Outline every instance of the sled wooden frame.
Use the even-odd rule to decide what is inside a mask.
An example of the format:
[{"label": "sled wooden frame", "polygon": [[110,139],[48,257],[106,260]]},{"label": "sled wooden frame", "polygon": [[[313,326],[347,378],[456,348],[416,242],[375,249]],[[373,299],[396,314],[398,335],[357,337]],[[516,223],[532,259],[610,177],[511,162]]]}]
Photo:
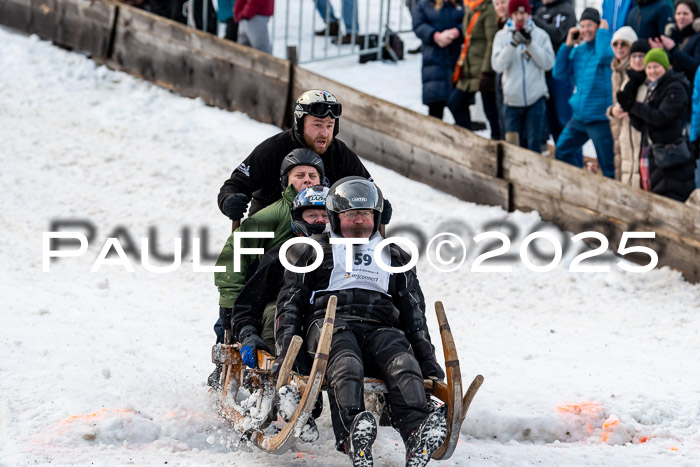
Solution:
[{"label": "sled wooden frame", "polygon": [[[287,451],[297,439],[310,415],[319,393],[326,388],[323,382],[333,330],[333,322],[335,314],[335,298],[330,298],[326,316],[310,377],[288,372],[302,344],[302,339],[296,335],[292,342],[278,379],[277,388],[288,383],[294,384],[302,395],[302,399],[290,421],[277,435],[266,437],[260,429],[253,432],[251,439],[260,448],[270,453],[281,454]],[[432,459],[445,460],[451,457],[457,445],[461,427],[473,399],[485,379],[480,374],[474,378],[466,392],[461,392],[463,388],[459,361],[453,337],[442,302],[437,301],[435,305],[445,360],[446,382],[429,379],[423,380],[426,393],[433,396],[447,405],[447,437],[442,446],[432,454]],[[223,365],[222,379],[221,410],[223,416],[235,424],[244,424],[244,416],[225,402],[228,389],[232,381],[230,376],[247,374],[250,387],[254,389],[271,385],[269,370],[275,358],[266,352],[258,351],[258,360],[261,369],[249,369],[241,360],[239,344],[227,345],[217,344],[212,350],[212,362]],[[381,394],[387,392],[383,381],[375,378],[364,378],[364,394]],[[332,315],[328,314],[333,303]]]}]

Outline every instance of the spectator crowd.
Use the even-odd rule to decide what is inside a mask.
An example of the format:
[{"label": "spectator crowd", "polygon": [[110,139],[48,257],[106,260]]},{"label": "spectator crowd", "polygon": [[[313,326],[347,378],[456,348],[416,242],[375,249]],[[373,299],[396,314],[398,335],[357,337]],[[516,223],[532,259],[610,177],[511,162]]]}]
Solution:
[{"label": "spectator crowd", "polygon": [[[470,111],[478,92],[492,140],[504,140],[539,153],[551,153],[548,142],[553,141],[555,158],[581,168],[584,164],[583,146],[591,140],[601,174],[629,185],[684,202],[700,183],[700,169],[696,165],[700,144],[700,95],[697,70],[700,65],[700,12],[696,0],[608,0],[603,0],[602,12],[589,6],[577,17],[573,0],[404,0],[411,13],[414,32],[422,44],[415,52],[422,52],[422,100],[431,116],[442,120],[447,107],[457,125],[474,131],[487,130],[486,123],[473,120]],[[204,29],[202,11],[210,12],[206,29],[237,42],[271,54],[268,23],[274,12],[274,0],[217,0],[215,8],[211,0],[124,0],[180,22],[194,21],[198,28]],[[312,0],[326,27],[313,34],[331,37],[338,44],[350,44],[359,40],[358,1],[339,0],[341,16],[337,17],[330,0]]]},{"label": "spectator crowd", "polygon": [[442,119],[445,106],[449,109],[457,125],[473,130],[481,130],[485,126],[472,120],[469,107],[475,103],[475,94],[479,93],[492,138],[505,140],[540,153],[551,136],[555,144],[554,154],[557,159],[583,168],[583,145],[592,140],[601,173],[626,184],[684,202],[700,182],[700,172],[696,167],[700,137],[700,95],[697,70],[700,65],[700,13],[694,0],[603,0],[602,13],[594,8],[585,8],[577,20],[572,0],[419,0],[413,8],[413,30],[422,42],[422,98],[431,116]]}]

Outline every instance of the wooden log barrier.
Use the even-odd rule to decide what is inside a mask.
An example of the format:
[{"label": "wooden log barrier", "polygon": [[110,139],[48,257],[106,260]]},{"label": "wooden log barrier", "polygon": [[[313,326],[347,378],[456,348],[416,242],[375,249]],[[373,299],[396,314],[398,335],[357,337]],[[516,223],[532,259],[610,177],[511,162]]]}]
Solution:
[{"label": "wooden log barrier", "polygon": [[29,34],[35,34],[44,39],[65,47],[85,51],[96,57],[106,57],[109,52],[110,39],[117,8],[116,4],[108,1],[64,0],[1,0],[0,5],[0,24],[23,31]]},{"label": "wooden log barrier", "polygon": [[497,142],[483,138],[461,128],[398,106],[331,80],[304,69],[296,67],[294,71],[293,96],[297,96],[307,89],[330,89],[343,104],[343,116],[341,120],[339,137],[362,157],[395,171],[409,178],[422,182],[465,200],[508,208],[508,183],[498,178]]},{"label": "wooden log barrier", "polygon": [[[537,210],[543,219],[575,233],[594,229],[608,236],[611,250],[616,251],[622,231],[655,231],[658,238],[634,242],[652,247],[659,254],[659,265],[668,265],[680,270],[689,281],[700,282],[700,192],[696,192],[686,204],[648,193],[599,176],[592,176],[579,169],[507,143],[490,141],[463,129],[400,107],[323,77],[285,61],[126,5],[105,0],[1,0],[0,5],[0,24],[32,34],[66,47],[86,51],[97,60],[190,97],[200,97],[208,104],[231,110],[243,111],[258,121],[283,126],[293,100],[304,90],[318,88],[331,90],[344,104],[339,136],[361,156],[406,176],[471,202],[501,206],[509,210]],[[646,262],[644,254],[630,259]]]},{"label": "wooden log barrier", "polygon": [[[681,271],[688,281],[700,282],[700,210],[692,206],[625,185],[608,178],[589,174],[571,165],[543,157],[503,142],[503,176],[512,186],[512,208],[524,211],[537,210],[544,220],[552,222],[564,229],[577,233],[591,230],[603,233],[610,242],[610,250],[617,252],[623,231],[652,231],[656,233],[656,239],[631,241],[625,246],[642,245],[652,248],[659,255],[659,266],[667,265]],[[646,264],[649,260],[647,255],[637,254],[624,256],[633,261]]]},{"label": "wooden log barrier", "polygon": [[220,38],[132,7],[120,5],[114,40],[114,50],[109,62],[113,66],[190,97],[200,97],[208,104],[226,109],[245,112],[255,120],[281,126],[285,117],[289,80],[289,63],[265,53]]}]

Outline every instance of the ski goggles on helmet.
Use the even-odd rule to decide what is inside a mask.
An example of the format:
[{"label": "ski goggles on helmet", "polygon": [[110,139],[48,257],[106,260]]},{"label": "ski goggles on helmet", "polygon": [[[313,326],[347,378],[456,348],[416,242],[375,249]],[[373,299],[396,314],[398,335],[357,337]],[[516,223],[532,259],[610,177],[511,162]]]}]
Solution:
[{"label": "ski goggles on helmet", "polygon": [[300,104],[303,110],[313,117],[323,118],[329,115],[336,119],[341,117],[342,111],[342,105],[338,102],[313,102],[308,104]]}]

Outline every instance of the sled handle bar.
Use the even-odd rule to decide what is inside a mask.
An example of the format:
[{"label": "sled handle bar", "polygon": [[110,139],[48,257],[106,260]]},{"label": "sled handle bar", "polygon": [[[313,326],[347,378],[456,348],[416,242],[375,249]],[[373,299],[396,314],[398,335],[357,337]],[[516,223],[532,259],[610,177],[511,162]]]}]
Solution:
[{"label": "sled handle bar", "polygon": [[303,340],[300,336],[296,335],[292,337],[287,353],[280,369],[280,370],[276,385],[276,392],[280,390],[281,387],[288,384],[292,367],[298,353],[301,347]]}]

